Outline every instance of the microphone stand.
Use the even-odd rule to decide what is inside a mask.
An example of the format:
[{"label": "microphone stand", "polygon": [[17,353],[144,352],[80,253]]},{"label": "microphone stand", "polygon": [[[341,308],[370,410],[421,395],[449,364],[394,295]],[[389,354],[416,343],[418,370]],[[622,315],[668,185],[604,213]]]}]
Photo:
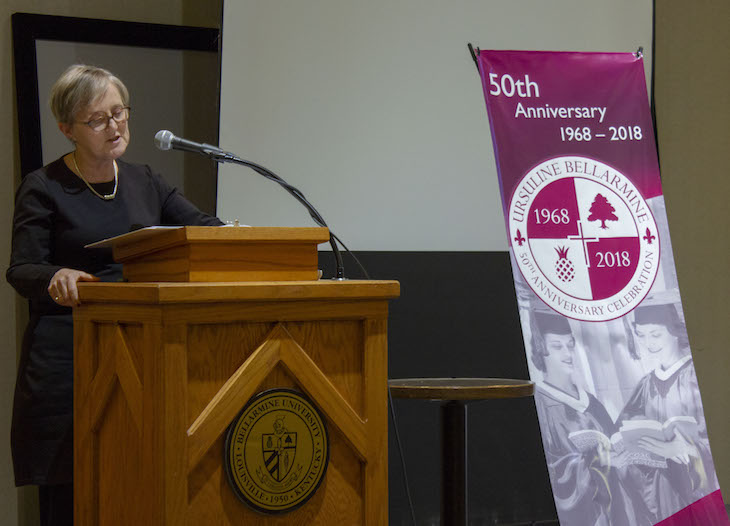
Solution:
[{"label": "microphone stand", "polygon": [[[240,158],[229,152],[212,149],[204,153],[218,163],[229,163],[241,165],[249,168],[258,173],[267,179],[275,182],[282,187],[306,208],[314,222],[322,227],[330,229],[320,214],[298,189],[289,184],[277,175],[264,167],[255,163]],[[338,237],[330,231],[330,244],[335,258],[336,268],[335,280],[345,280],[344,266],[341,254],[336,242]]]}]

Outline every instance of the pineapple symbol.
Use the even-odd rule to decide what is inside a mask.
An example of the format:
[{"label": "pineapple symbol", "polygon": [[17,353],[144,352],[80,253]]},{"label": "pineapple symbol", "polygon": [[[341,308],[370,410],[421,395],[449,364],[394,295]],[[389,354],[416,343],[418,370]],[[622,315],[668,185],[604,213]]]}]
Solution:
[{"label": "pineapple symbol", "polygon": [[573,280],[575,276],[575,271],[574,264],[567,258],[567,254],[570,248],[562,247],[555,248],[555,249],[559,257],[555,263],[555,267],[558,278],[564,282],[569,282]]}]

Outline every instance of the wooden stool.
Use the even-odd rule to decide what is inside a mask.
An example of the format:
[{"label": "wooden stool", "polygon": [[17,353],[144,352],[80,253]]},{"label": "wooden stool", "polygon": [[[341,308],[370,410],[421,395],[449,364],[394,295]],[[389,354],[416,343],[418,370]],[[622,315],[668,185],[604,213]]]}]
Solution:
[{"label": "wooden stool", "polygon": [[466,404],[471,401],[524,397],[533,396],[535,383],[525,380],[490,378],[415,378],[388,380],[392,396],[400,398],[433,400],[441,402],[441,439],[442,469],[441,526],[466,526],[468,513],[467,502],[467,411]]}]

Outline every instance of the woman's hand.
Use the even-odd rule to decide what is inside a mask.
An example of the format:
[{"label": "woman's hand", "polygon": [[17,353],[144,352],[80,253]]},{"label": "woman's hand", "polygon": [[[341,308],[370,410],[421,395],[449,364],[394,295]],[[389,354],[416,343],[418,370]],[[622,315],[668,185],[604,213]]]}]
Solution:
[{"label": "woman's hand", "polygon": [[599,442],[597,445],[597,458],[599,463],[602,467],[610,469],[611,465],[611,459],[612,453],[610,443]]},{"label": "woman's hand", "polygon": [[672,461],[683,464],[689,464],[691,457],[698,457],[698,450],[680,433],[676,431],[675,435],[671,441],[662,441],[649,437],[642,438],[637,442],[640,446],[650,452]]},{"label": "woman's hand", "polygon": [[70,307],[79,305],[77,282],[82,281],[99,281],[99,278],[83,271],[66,268],[62,268],[55,273],[50,282],[48,289],[49,294],[56,303],[63,306]]},{"label": "woman's hand", "polygon": [[612,466],[620,467],[625,466],[630,463],[629,460],[630,452],[627,450],[622,450],[621,452],[617,452],[612,449],[610,453],[611,465]]}]

